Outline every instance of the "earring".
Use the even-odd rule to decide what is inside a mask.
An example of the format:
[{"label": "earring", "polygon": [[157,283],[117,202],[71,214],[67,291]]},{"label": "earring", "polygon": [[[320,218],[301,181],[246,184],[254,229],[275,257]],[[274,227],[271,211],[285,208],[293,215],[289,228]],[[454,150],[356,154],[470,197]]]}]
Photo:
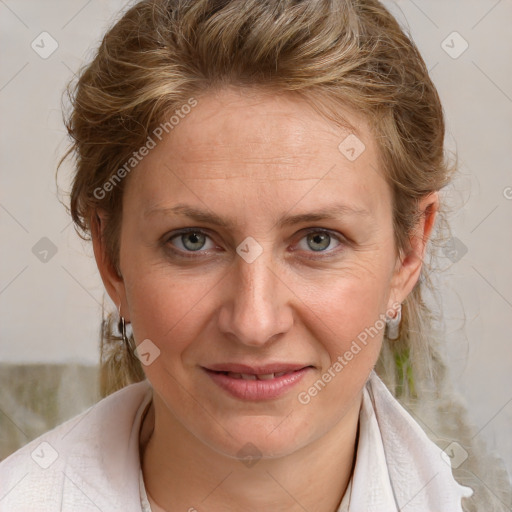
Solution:
[{"label": "earring", "polygon": [[400,304],[398,308],[394,317],[390,317],[386,315],[386,327],[387,331],[386,335],[389,340],[395,340],[399,338],[401,319],[401,315],[402,305]]},{"label": "earring", "polygon": [[120,307],[119,310],[119,317],[118,330],[121,334],[122,342],[128,351],[130,348],[129,341],[127,336],[126,333],[126,323],[124,318],[121,314],[120,311]]}]

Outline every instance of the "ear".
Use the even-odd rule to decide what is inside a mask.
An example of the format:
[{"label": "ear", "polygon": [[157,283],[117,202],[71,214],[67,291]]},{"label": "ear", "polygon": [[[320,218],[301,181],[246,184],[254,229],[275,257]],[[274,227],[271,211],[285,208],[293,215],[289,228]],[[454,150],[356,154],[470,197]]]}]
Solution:
[{"label": "ear", "polygon": [[439,197],[438,192],[433,192],[420,200],[419,206],[420,216],[409,239],[409,245],[405,252],[401,252],[398,258],[391,284],[390,297],[390,302],[388,307],[392,307],[393,303],[399,302],[402,303],[413,289],[418,280],[420,275],[427,246],[435,221],[439,208]]},{"label": "ear", "polygon": [[95,259],[105,288],[109,296],[126,320],[129,321],[129,317],[124,282],[123,278],[114,266],[107,254],[105,243],[103,236],[106,219],[106,215],[103,211],[99,210],[94,213],[91,222],[91,231],[92,241]]}]

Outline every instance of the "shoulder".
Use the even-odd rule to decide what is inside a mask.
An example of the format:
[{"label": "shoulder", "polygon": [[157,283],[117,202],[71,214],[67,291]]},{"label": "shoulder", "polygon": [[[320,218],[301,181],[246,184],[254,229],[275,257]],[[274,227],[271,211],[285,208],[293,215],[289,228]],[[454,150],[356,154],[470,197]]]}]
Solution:
[{"label": "shoulder", "polygon": [[138,436],[142,414],[152,398],[152,389],[148,380],[130,385],[103,399],[82,413],[63,423],[19,449],[0,463],[0,511],[36,510],[41,511],[80,510],[129,510],[124,501],[138,504],[138,471],[140,466],[138,446]]}]

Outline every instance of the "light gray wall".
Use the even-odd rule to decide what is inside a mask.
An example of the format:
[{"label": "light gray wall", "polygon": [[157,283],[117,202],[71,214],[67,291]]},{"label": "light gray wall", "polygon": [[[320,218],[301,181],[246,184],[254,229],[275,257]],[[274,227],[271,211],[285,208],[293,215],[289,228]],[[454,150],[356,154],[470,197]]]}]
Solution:
[{"label": "light gray wall", "polygon": [[[450,191],[450,202],[457,211],[452,217],[453,235],[459,240],[446,247],[446,270],[439,280],[447,331],[442,348],[452,370],[452,379],[470,406],[470,416],[491,448],[501,455],[512,472],[512,340],[510,322],[512,315],[512,30],[512,2],[505,0],[399,0],[386,3],[403,23],[408,25],[425,59],[441,95],[447,117],[449,146],[458,150],[461,174]],[[79,241],[62,206],[57,201],[54,180],[55,167],[67,144],[60,114],[60,95],[65,83],[90,54],[111,18],[125,2],[92,0],[5,0],[0,3],[0,111],[3,119],[0,146],[1,183],[0,198],[1,267],[0,272],[0,361],[6,363],[80,363],[94,366],[98,357],[98,331],[103,289],[88,244]],[[46,30],[59,46],[46,60],[31,47],[32,42],[39,53],[49,52],[54,43],[41,33]],[[68,163],[62,170],[59,182],[66,190],[70,168]]]}]

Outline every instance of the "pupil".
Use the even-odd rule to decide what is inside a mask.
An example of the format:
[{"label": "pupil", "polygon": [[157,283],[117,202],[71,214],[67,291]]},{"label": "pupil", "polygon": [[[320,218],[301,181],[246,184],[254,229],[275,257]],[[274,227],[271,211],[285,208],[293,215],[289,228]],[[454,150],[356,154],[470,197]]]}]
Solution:
[{"label": "pupil", "polygon": [[310,241],[314,244],[318,244],[322,247],[311,247],[313,250],[317,251],[322,250],[328,247],[329,245],[330,237],[328,234],[324,233],[317,233],[313,235],[310,235]]},{"label": "pupil", "polygon": [[[190,233],[184,236],[184,244],[188,249],[192,250],[196,250],[200,249],[203,244],[204,246],[204,240],[201,239],[205,237],[203,235],[196,233]],[[192,246],[191,248],[189,243],[186,242],[191,242]],[[199,244],[199,247],[195,246]]]}]

